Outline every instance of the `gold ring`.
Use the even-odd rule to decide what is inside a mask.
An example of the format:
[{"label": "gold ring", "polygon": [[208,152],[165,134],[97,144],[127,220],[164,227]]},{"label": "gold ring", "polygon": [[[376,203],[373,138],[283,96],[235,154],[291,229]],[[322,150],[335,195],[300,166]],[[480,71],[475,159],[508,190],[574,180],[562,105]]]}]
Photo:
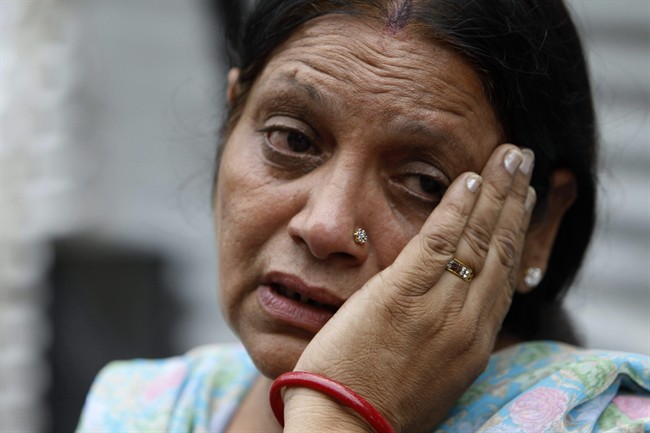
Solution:
[{"label": "gold ring", "polygon": [[365,244],[368,240],[368,238],[367,234],[365,230],[361,228],[356,228],[353,234],[353,236],[354,242],[360,245],[361,245]]},{"label": "gold ring", "polygon": [[446,266],[446,270],[459,277],[465,281],[470,283],[473,278],[474,274],[472,269],[461,261],[454,257],[450,260]]}]

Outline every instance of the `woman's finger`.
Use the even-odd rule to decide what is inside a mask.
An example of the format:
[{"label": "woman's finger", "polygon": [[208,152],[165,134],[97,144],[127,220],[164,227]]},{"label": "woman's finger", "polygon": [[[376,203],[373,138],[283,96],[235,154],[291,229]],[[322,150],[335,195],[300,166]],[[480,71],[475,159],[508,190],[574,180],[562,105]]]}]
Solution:
[{"label": "woman's finger", "polygon": [[456,254],[458,258],[471,267],[477,276],[481,271],[491,243],[494,229],[501,216],[505,203],[509,196],[520,165],[524,160],[524,155],[519,148],[512,145],[504,145],[497,148],[482,172],[483,182],[482,190],[476,205],[461,237]]},{"label": "woman's finger", "polygon": [[527,205],[530,201],[529,196],[529,185],[532,173],[534,158],[532,151],[525,149],[523,153],[523,161],[519,167],[513,175],[513,181],[511,189],[505,200],[500,214],[494,225],[488,251],[480,277],[477,277],[477,289],[468,298],[466,306],[469,310],[489,312],[493,310],[494,305],[499,305],[498,314],[505,314],[512,298],[512,285],[510,279],[512,272],[518,265],[523,249],[525,238],[522,234],[527,230],[530,219],[530,211]]},{"label": "woman's finger", "polygon": [[523,248],[530,223],[535,202],[536,202],[536,194],[534,189],[528,185],[527,196],[524,203],[524,214],[518,236],[518,244],[521,248],[517,256],[516,261],[510,272],[506,277],[506,279],[501,287],[502,291],[502,296],[495,296],[491,298],[493,303],[489,304],[490,299],[483,298],[476,302],[485,302],[484,313],[489,317],[490,323],[494,324],[494,328],[498,330],[510,306],[511,302],[519,277],[519,272]]}]

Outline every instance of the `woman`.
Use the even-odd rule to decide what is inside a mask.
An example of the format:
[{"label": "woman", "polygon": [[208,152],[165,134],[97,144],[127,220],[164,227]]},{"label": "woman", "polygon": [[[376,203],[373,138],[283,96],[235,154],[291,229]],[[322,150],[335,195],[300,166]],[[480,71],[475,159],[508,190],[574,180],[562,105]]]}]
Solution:
[{"label": "woman", "polygon": [[235,64],[228,77],[228,113],[215,183],[214,218],[220,253],[220,289],[223,312],[245,347],[206,347],[172,360],[119,362],[104,369],[91,390],[78,431],[406,431],[641,431],[650,428],[650,366],[647,356],[589,351],[545,339],[576,343],[559,304],[582,260],[594,225],[595,123],[584,56],[572,22],[561,1],[458,1],[425,0],[287,1],[261,1],[248,17]]}]

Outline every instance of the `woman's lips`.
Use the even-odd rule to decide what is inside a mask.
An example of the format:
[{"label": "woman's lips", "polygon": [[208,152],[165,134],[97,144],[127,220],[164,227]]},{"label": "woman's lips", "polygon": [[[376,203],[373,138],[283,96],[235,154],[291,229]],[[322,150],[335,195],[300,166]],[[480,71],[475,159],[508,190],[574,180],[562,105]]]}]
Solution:
[{"label": "woman's lips", "polygon": [[[266,278],[267,282],[260,285],[257,291],[258,302],[266,313],[280,322],[316,334],[334,314],[341,302],[334,300],[335,304],[321,302],[323,295],[317,296],[320,300],[314,300],[309,296],[314,290],[292,281],[288,281],[289,277]],[[286,286],[278,281],[283,281],[290,284]]]}]

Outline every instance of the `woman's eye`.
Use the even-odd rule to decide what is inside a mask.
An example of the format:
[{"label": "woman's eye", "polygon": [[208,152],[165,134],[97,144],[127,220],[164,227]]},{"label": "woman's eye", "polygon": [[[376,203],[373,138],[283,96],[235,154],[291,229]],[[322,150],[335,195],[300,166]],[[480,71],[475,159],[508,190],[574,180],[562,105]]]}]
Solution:
[{"label": "woman's eye", "polygon": [[267,139],[271,145],[277,148],[298,153],[304,153],[312,150],[313,145],[309,138],[308,138],[303,134],[297,131],[291,130],[275,129],[266,131]]},{"label": "woman's eye", "polygon": [[262,154],[269,165],[280,171],[276,172],[292,176],[309,172],[316,168],[322,162],[324,155],[322,144],[317,133],[305,123],[291,118],[280,118],[269,119],[266,126],[258,130]]},{"label": "woman's eye", "polygon": [[411,174],[404,177],[403,182],[404,186],[412,193],[426,200],[436,203],[440,201],[446,189],[446,185],[438,179],[430,176],[419,174]]}]

